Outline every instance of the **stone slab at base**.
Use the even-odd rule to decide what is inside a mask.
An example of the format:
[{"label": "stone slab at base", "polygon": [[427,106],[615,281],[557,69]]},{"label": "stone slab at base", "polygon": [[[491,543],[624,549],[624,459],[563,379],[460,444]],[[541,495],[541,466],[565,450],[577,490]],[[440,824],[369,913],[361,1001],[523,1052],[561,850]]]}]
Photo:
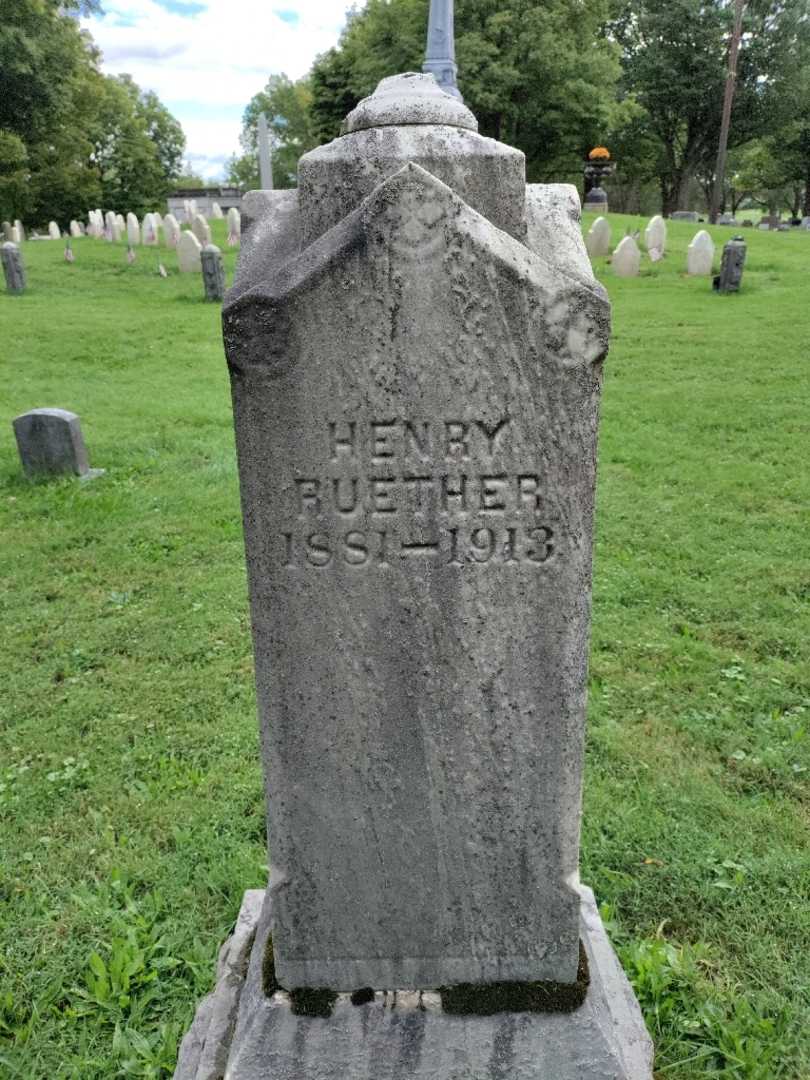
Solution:
[{"label": "stone slab at base", "polygon": [[175,1080],[649,1080],[652,1076],[652,1046],[638,1004],[605,933],[591,890],[581,886],[581,933],[589,961],[591,982],[585,1004],[573,1013],[503,1013],[492,1016],[457,1016],[444,1014],[438,993],[378,992],[368,1004],[352,1005],[349,994],[340,994],[329,1019],[294,1016],[287,993],[279,992],[266,999],[261,986],[261,966],[270,923],[269,899],[257,890],[246,892],[236,929],[221,950],[216,989],[201,1004],[181,1047]]}]

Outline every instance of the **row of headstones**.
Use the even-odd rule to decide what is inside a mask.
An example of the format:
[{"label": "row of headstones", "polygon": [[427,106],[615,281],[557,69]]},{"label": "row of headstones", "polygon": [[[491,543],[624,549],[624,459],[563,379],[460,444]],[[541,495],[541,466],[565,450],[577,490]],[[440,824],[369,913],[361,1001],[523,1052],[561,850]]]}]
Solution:
[{"label": "row of headstones", "polygon": [[[801,219],[794,218],[789,221],[784,221],[777,215],[766,215],[761,218],[757,228],[764,231],[790,231],[795,228],[810,230],[810,216],[806,216]],[[740,227],[753,227],[755,222],[751,219],[745,219],[740,222],[731,214],[720,214],[717,219],[716,225]],[[698,222],[702,219],[697,211],[674,211],[670,216],[671,220]]]},{"label": "row of headstones", "polygon": [[[110,242],[120,242],[125,236],[130,247],[140,244],[158,246],[160,242],[159,229],[163,227],[166,245],[176,248],[181,237],[181,227],[175,216],[170,213],[163,217],[158,213],[147,213],[140,224],[136,215],[130,212],[126,217],[112,211],[103,214],[100,209],[89,211],[87,227],[75,219],[70,221],[69,234],[72,239],[85,235],[97,238],[104,238]],[[192,231],[202,246],[211,245],[211,231],[207,219],[187,200],[189,211],[194,208],[194,212],[189,219]],[[238,244],[241,236],[241,217],[238,209],[232,207],[227,212],[228,243],[232,245]],[[26,238],[21,221],[17,220],[12,224],[6,221],[2,223],[4,240],[19,245]],[[60,239],[62,234],[58,224],[52,220],[48,227],[48,238]],[[215,202],[213,218],[225,218],[221,208]]]},{"label": "row of headstones", "polygon": [[[694,237],[687,250],[687,273],[691,275],[711,275],[716,248],[710,236],[705,230],[700,230]],[[629,277],[638,275],[641,261],[641,251],[633,236],[628,235],[621,240],[613,253],[611,264],[616,276]],[[611,228],[605,217],[599,217],[594,222],[585,238],[586,248],[591,259],[610,254]],[[648,254],[652,262],[660,260],[666,251],[667,235],[666,223],[660,215],[656,215],[649,222],[644,233],[644,243]]]}]

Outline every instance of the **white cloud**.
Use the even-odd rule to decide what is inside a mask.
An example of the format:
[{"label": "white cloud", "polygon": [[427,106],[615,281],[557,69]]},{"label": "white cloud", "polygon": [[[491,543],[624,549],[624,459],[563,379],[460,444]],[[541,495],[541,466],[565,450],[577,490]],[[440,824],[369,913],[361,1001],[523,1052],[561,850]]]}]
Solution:
[{"label": "white cloud", "polygon": [[162,0],[104,0],[104,15],[83,20],[103,54],[103,69],[110,74],[129,73],[142,88],[154,90],[181,123],[187,136],[187,157],[204,165],[207,177],[221,174],[221,162],[239,149],[240,115],[252,96],[262,88],[270,74],[283,72],[295,79],[307,71],[316,55],[335,44],[345,19],[348,0],[203,0]]}]

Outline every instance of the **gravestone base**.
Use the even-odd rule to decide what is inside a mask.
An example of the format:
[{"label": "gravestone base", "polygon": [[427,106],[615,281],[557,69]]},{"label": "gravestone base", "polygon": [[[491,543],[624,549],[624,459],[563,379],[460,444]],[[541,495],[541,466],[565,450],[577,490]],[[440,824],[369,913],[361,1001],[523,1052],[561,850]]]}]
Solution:
[{"label": "gravestone base", "polygon": [[262,963],[270,924],[270,898],[255,890],[246,893],[235,932],[220,952],[217,986],[201,1004],[181,1047],[175,1080],[332,1080],[652,1080],[652,1045],[634,994],[607,937],[591,890],[581,886],[581,935],[590,968],[590,984],[584,1005],[572,1013],[501,1013],[490,1016],[464,1016],[444,1014],[437,992],[377,992],[372,1000],[356,1006],[347,994],[339,994],[328,1019],[299,1016],[292,1013],[289,995],[281,990],[268,999],[262,989]]}]

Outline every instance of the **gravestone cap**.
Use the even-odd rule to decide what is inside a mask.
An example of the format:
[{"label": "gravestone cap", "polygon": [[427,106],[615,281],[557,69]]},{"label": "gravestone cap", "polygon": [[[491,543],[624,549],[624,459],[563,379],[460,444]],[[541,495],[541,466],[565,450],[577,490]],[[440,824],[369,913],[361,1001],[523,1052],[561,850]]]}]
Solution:
[{"label": "gravestone cap", "polygon": [[445,125],[479,131],[476,118],[460,99],[447,93],[440,88],[432,74],[407,72],[382,79],[372,95],[364,99],[348,115],[342,125],[341,134],[378,127],[420,124]]}]

